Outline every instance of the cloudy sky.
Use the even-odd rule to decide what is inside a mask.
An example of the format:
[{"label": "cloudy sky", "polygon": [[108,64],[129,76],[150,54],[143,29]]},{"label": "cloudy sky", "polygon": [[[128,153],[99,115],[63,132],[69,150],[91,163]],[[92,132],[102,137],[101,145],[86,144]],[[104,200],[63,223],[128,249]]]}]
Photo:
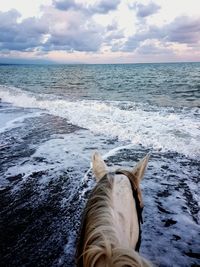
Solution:
[{"label": "cloudy sky", "polygon": [[23,0],[2,0],[0,3],[0,62],[19,62],[28,61],[37,62],[38,60],[49,61],[54,61],[60,63],[121,63],[154,62],[195,61],[200,61],[200,0],[35,0],[31,1]]}]

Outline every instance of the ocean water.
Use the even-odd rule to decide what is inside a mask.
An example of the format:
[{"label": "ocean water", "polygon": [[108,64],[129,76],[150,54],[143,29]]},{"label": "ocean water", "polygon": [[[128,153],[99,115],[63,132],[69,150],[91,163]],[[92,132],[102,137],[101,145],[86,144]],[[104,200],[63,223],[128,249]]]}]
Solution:
[{"label": "ocean water", "polygon": [[98,149],[111,167],[120,166],[131,168],[147,153],[151,153],[148,169],[141,184],[145,206],[142,238],[141,253],[158,266],[200,266],[199,254],[200,250],[200,199],[199,195],[200,157],[200,63],[176,63],[170,64],[94,65],[0,65],[0,226],[0,261],[2,266],[74,266],[75,245],[83,209],[89,193],[94,185],[90,167],[91,154]]}]

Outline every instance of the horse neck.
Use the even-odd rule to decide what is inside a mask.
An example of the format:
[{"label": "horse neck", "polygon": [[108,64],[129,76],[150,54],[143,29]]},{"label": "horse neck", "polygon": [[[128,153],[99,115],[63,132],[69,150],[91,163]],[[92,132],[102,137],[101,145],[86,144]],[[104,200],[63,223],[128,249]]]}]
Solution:
[{"label": "horse neck", "polygon": [[[128,266],[146,266],[138,263],[141,259],[138,253],[134,251],[138,239],[139,233],[138,219],[137,214],[135,201],[133,197],[131,185],[128,178],[123,175],[116,175],[118,176],[105,178],[102,179],[102,186],[97,186],[93,191],[86,207],[86,219],[82,231],[82,236],[83,244],[82,251],[79,255],[79,257],[82,253],[83,257],[78,266],[90,267],[93,266],[97,267],[108,266],[116,266],[120,267],[125,265],[113,264],[113,255],[116,254],[116,260],[123,256],[122,263],[129,259],[132,261]],[[119,256],[117,253],[119,250]]]},{"label": "horse neck", "polygon": [[129,180],[126,176],[122,175],[116,175],[114,179],[114,184],[112,192],[113,216],[113,223],[116,230],[117,240],[118,238],[120,247],[135,249],[139,236],[139,226],[138,217],[137,213],[135,200],[133,197],[133,193],[131,185]]}]

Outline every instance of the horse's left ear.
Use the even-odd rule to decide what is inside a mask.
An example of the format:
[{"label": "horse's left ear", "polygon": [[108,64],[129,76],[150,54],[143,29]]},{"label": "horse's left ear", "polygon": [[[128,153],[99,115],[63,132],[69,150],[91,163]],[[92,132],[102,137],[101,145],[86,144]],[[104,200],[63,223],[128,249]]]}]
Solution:
[{"label": "horse's left ear", "polygon": [[107,174],[108,170],[107,166],[104,161],[100,154],[97,152],[95,152],[92,157],[92,164],[93,172],[95,176],[97,183],[102,177],[103,179],[103,176]]},{"label": "horse's left ear", "polygon": [[150,156],[148,153],[143,159],[139,161],[139,162],[132,171],[132,173],[133,173],[136,178],[137,176],[137,180],[139,183],[142,179],[144,175],[148,162]]}]

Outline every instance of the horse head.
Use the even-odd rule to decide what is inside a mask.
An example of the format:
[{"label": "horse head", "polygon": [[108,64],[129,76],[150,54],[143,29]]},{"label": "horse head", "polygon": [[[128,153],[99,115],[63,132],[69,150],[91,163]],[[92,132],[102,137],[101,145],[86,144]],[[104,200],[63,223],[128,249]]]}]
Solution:
[{"label": "horse head", "polygon": [[92,157],[93,172],[97,183],[92,191],[85,208],[84,213],[81,230],[79,243],[77,251],[77,266],[92,267],[103,267],[142,266],[151,266],[151,264],[138,254],[139,247],[142,217],[141,215],[143,206],[142,194],[140,187],[140,183],[143,177],[149,159],[149,155],[146,155],[132,170],[121,169],[117,169],[111,172],[99,153],[95,152]]}]

